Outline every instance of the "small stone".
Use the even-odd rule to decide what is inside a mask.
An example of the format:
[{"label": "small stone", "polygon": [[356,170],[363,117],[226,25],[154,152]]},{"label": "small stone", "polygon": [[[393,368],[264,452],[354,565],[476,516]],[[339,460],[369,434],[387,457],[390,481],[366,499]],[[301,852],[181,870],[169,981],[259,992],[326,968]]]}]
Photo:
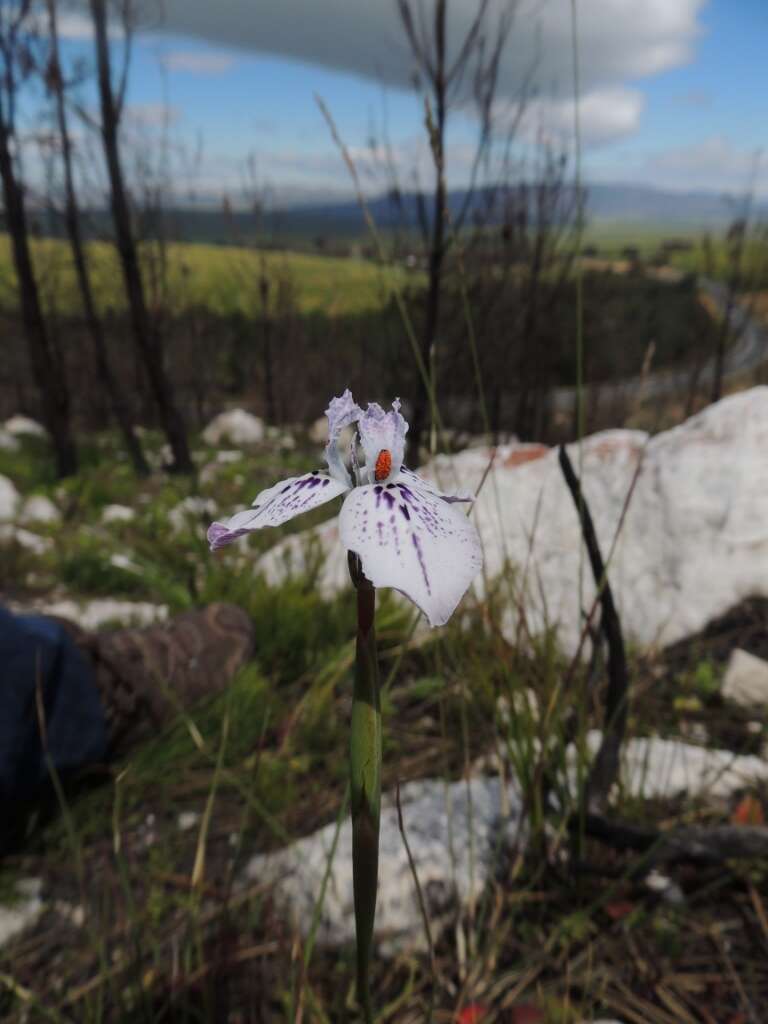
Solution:
[{"label": "small stone", "polygon": [[183,500],[168,513],[168,520],[174,532],[179,532],[191,523],[199,525],[201,520],[205,519],[207,521],[216,517],[217,507],[213,499],[196,496],[189,496]]},{"label": "small stone", "polygon": [[20,446],[18,439],[10,432],[5,429],[5,427],[0,427],[0,450],[10,452],[15,452],[19,450]]},{"label": "small stone", "polygon": [[82,928],[85,921],[85,911],[82,905],[75,905],[63,900],[59,900],[54,903],[53,908],[61,917],[70,922],[77,928]]},{"label": "small stone", "polygon": [[118,504],[109,504],[102,510],[101,521],[105,524],[129,522],[135,519],[136,512],[130,507]]},{"label": "small stone", "polygon": [[40,896],[42,889],[42,878],[26,878],[18,881],[15,888],[19,898],[10,906],[0,906],[0,949],[14,937],[35,921],[43,910],[43,903]]},{"label": "small stone", "polygon": [[243,453],[239,450],[219,450],[216,454],[214,461],[219,464],[231,464],[236,462],[243,458]]},{"label": "small stone", "polygon": [[4,428],[8,433],[17,437],[25,435],[43,437],[47,436],[47,432],[43,426],[29,417],[20,414],[16,414],[5,421]]},{"label": "small stone", "polygon": [[190,811],[185,811],[178,814],[177,824],[180,831],[188,831],[196,826],[200,819],[200,815],[198,812]]},{"label": "small stone", "polygon": [[20,504],[21,499],[18,491],[10,479],[0,474],[0,521],[7,521],[15,518]]},{"label": "small stone", "polygon": [[648,889],[655,893],[659,894],[665,901],[675,905],[682,905],[685,901],[684,895],[679,885],[670,878],[662,874],[656,870],[652,870],[645,878],[645,884]]},{"label": "small stone", "polygon": [[0,524],[0,541],[14,542],[23,548],[37,555],[44,555],[52,549],[53,542],[50,538],[41,536],[25,529],[7,524]]},{"label": "small stone", "polygon": [[265,437],[265,426],[262,420],[242,409],[234,409],[220,414],[210,422],[201,435],[204,442],[212,446],[216,446],[226,441],[236,445],[247,445],[261,443]]},{"label": "small stone", "polygon": [[168,605],[158,605],[147,602],[135,602],[107,598],[89,601],[77,602],[71,599],[63,599],[37,603],[32,607],[18,608],[24,613],[48,614],[68,619],[76,623],[86,630],[96,630],[107,624],[112,625],[116,623],[128,625],[144,626],[163,621],[168,617]]},{"label": "small stone", "polygon": [[732,652],[727,665],[721,692],[723,697],[743,706],[759,705],[768,703],[768,662],[736,647]]},{"label": "small stone", "polygon": [[43,495],[32,495],[24,504],[20,516],[21,519],[28,522],[47,523],[54,523],[59,522],[61,517],[58,508],[50,499]]},{"label": "small stone", "polygon": [[110,565],[123,571],[134,573],[141,573],[141,568],[127,556],[121,553],[116,553],[110,556],[109,561]]}]

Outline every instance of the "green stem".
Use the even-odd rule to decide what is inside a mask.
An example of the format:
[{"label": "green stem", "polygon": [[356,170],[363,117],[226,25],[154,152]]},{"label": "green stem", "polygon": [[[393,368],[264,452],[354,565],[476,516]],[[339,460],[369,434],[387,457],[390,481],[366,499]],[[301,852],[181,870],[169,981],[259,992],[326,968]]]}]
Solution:
[{"label": "green stem", "polygon": [[375,592],[373,585],[363,576],[357,556],[350,553],[349,560],[350,573],[356,588],[358,620],[354,688],[351,723],[350,763],[351,767],[351,805],[353,829],[353,880],[357,949],[357,994],[366,1024],[372,1024],[373,1018],[369,987],[369,970],[372,948],[377,890],[382,746],[380,695],[374,622]]}]

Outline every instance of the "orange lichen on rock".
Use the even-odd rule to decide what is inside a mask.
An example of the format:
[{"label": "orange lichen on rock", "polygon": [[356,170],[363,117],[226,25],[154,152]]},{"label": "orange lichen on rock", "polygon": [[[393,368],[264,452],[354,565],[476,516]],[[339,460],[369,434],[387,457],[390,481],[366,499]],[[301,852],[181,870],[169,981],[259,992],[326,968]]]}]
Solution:
[{"label": "orange lichen on rock", "polygon": [[529,444],[521,447],[511,452],[504,460],[503,464],[504,468],[513,468],[528,462],[534,461],[546,455],[550,450],[547,446],[539,444]]}]

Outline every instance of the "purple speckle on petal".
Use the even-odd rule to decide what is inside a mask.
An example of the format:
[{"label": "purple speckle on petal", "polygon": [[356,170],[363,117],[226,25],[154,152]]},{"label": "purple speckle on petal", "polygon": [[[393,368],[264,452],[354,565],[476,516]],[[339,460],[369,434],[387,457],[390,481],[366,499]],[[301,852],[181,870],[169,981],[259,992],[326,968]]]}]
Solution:
[{"label": "purple speckle on petal", "polygon": [[431,594],[431,589],[422,550],[420,541],[416,533],[412,533],[411,537],[417,556],[428,595]]}]

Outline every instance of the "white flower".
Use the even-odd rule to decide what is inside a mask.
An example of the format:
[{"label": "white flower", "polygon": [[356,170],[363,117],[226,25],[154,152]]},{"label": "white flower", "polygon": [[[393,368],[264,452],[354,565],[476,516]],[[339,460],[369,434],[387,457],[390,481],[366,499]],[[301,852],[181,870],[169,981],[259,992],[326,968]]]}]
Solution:
[{"label": "white flower", "polygon": [[[328,473],[316,470],[302,476],[289,478],[260,493],[251,507],[222,523],[214,522],[208,530],[208,539],[213,551],[252,531],[282,523],[346,493],[339,517],[340,537],[346,548],[359,556],[364,574],[375,587],[393,587],[406,595],[424,612],[432,627],[445,624],[483,563],[477,529],[452,503],[472,498],[445,495],[402,465],[408,425],[400,413],[400,402],[396,399],[389,413],[373,402],[363,413],[348,389],[341,397],[333,399],[328,407],[329,439],[325,451]],[[365,466],[358,466],[354,442],[351,451],[351,473],[345,464],[337,443],[343,429],[355,422],[365,457]]]}]

